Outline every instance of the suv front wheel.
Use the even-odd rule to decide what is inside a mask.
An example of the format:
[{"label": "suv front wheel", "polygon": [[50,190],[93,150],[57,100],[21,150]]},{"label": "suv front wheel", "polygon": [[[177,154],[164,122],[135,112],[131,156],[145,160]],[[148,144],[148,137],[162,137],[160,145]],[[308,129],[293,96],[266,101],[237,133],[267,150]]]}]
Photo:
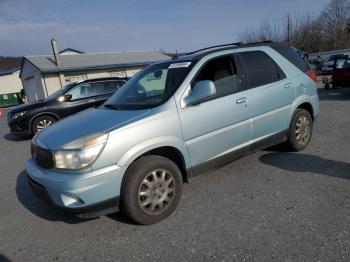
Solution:
[{"label": "suv front wheel", "polygon": [[313,120],[310,114],[307,110],[300,108],[298,108],[295,112],[289,129],[288,136],[288,143],[294,151],[299,151],[305,149],[308,145],[310,141],[312,136],[313,126]]},{"label": "suv front wheel", "polygon": [[56,122],[56,119],[48,115],[41,115],[33,120],[32,125],[32,132],[34,136],[37,132],[44,130],[42,129],[46,128],[55,122]]},{"label": "suv front wheel", "polygon": [[172,213],[176,208],[181,198],[183,185],[182,175],[178,167],[175,163],[168,159],[160,156],[151,155],[149,156],[142,157],[134,162],[129,168],[126,173],[123,180],[121,192],[121,200],[122,208],[126,215],[135,221],[141,224],[152,224],[164,219]]}]

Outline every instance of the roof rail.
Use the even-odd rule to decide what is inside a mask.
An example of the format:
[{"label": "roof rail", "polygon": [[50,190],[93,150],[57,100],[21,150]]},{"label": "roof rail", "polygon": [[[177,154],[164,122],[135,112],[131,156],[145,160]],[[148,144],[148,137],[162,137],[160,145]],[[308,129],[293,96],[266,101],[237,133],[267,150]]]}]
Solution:
[{"label": "roof rail", "polygon": [[271,40],[267,40],[263,41],[252,42],[248,43],[238,42],[227,44],[217,45],[204,48],[193,51],[187,53],[177,54],[177,53],[173,56],[172,60],[176,59],[179,55],[189,55],[194,54],[198,52],[203,51],[214,48],[222,47],[235,46],[240,46],[251,45],[258,44],[271,43],[275,43]]},{"label": "roof rail", "polygon": [[209,49],[220,47],[233,46],[239,46],[244,44],[241,42],[237,42],[235,43],[225,44],[212,46],[200,49],[183,54],[185,55],[189,55],[202,51]]}]

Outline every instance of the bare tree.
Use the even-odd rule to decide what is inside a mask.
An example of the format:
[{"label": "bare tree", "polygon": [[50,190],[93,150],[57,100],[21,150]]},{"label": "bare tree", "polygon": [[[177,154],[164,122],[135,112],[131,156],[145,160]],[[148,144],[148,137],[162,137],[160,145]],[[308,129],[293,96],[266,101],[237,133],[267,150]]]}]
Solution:
[{"label": "bare tree", "polygon": [[288,43],[300,49],[310,52],[316,52],[337,49],[350,48],[350,0],[330,0],[330,2],[325,8],[320,16],[313,16],[309,14],[301,15],[294,17],[291,20],[289,14],[287,26],[280,26],[280,24],[273,24],[267,20],[263,21],[257,30],[248,29],[240,33],[239,37],[241,42],[252,42],[268,40],[290,42]]},{"label": "bare tree", "polygon": [[254,30],[248,29],[240,33],[239,38],[241,42],[248,43],[254,42],[271,40],[274,41],[281,41],[281,34],[279,25],[270,23],[268,20],[263,21],[263,22],[258,30]]},{"label": "bare tree", "polygon": [[329,46],[329,49],[337,49],[342,48],[349,47],[350,43],[349,38],[347,34],[347,25],[349,21],[350,17],[350,0],[332,0],[325,9],[322,13],[320,17],[320,21],[323,25],[323,33],[325,37],[326,45]]}]

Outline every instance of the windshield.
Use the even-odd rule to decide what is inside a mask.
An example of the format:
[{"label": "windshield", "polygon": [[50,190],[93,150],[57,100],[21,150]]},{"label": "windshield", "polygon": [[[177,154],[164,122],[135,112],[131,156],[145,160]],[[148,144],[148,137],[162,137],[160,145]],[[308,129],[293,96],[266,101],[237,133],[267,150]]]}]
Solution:
[{"label": "windshield", "polygon": [[71,84],[68,84],[65,86],[61,88],[60,88],[46,98],[47,100],[54,99],[61,95],[68,89],[75,84],[73,83],[69,83]]},{"label": "windshield", "polygon": [[155,107],[167,101],[174,93],[181,84],[187,75],[190,69],[191,62],[186,62],[176,63],[168,62],[166,63],[156,64],[146,68],[133,77],[114,94],[111,98],[107,100],[104,106],[115,109],[141,109]]}]

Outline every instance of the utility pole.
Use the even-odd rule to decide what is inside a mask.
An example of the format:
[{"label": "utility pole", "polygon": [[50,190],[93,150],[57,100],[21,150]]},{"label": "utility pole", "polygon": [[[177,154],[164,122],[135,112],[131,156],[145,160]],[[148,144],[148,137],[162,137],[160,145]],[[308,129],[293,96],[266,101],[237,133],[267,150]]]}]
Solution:
[{"label": "utility pole", "polygon": [[287,44],[290,45],[290,33],[291,27],[290,16],[291,15],[287,14]]}]

